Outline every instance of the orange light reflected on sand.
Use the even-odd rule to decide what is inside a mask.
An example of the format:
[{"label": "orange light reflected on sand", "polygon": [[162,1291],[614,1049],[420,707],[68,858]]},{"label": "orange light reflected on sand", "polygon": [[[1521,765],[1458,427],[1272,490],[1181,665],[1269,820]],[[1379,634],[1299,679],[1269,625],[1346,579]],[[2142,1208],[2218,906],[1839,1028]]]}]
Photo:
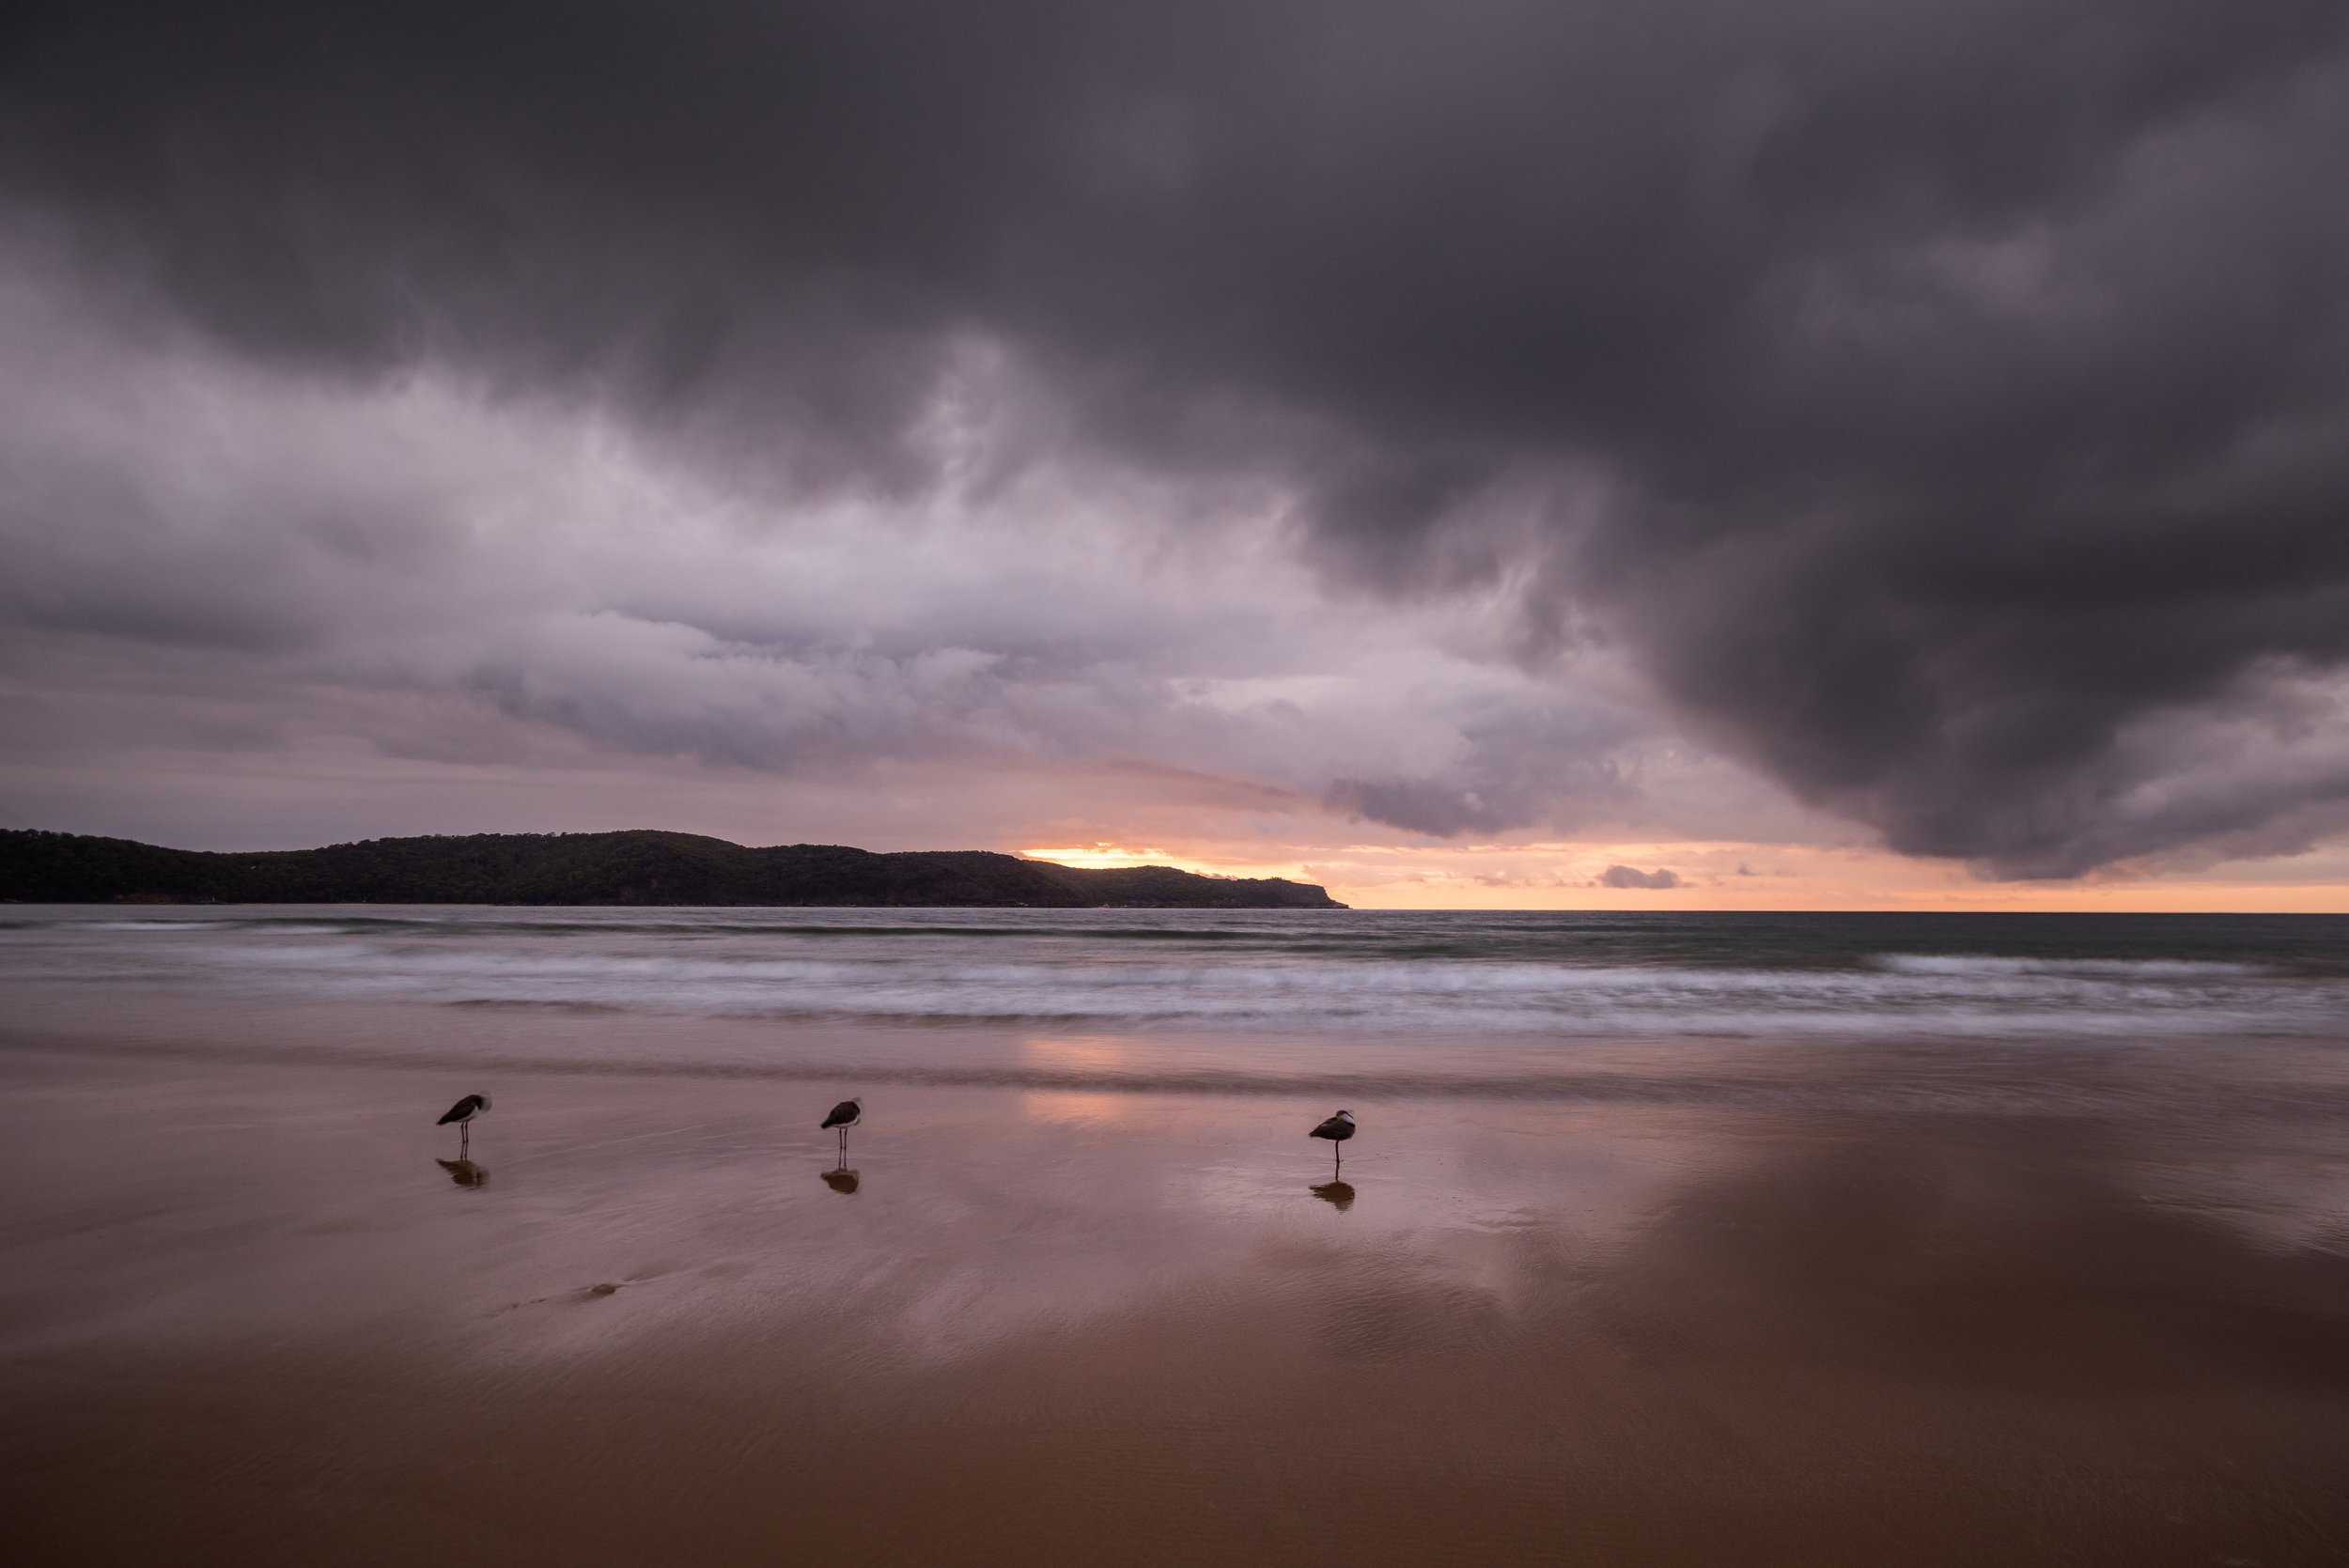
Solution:
[{"label": "orange light reflected on sand", "polygon": [[[1107,1128],[1146,1118],[1150,1109],[1130,1094],[1116,1090],[1067,1089],[1024,1091],[1019,1100],[1026,1119],[1072,1126]],[[1021,1041],[1020,1054],[1028,1064],[1046,1069],[1089,1074],[1133,1070],[1140,1063],[1132,1042],[1109,1036],[1071,1036],[1031,1035]]]},{"label": "orange light reflected on sand", "polygon": [[1132,1069],[1138,1061],[1131,1042],[1109,1036],[1067,1036],[1033,1035],[1022,1039],[1019,1049],[1024,1062],[1038,1067],[1069,1070],[1112,1071]]},{"label": "orange light reflected on sand", "polygon": [[1019,1102],[1025,1119],[1066,1126],[1111,1128],[1145,1122],[1148,1109],[1129,1094],[1103,1091],[1031,1091],[1020,1094]]}]

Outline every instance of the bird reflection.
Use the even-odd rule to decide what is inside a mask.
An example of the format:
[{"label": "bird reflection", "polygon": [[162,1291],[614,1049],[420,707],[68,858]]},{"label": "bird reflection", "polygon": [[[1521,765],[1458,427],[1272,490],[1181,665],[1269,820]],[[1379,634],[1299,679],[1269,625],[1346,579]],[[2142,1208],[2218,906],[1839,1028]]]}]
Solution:
[{"label": "bird reflection", "polygon": [[437,1159],[436,1163],[448,1173],[455,1184],[464,1188],[479,1188],[489,1180],[490,1172],[467,1158],[461,1157],[457,1159]]},{"label": "bird reflection", "polygon": [[859,1172],[844,1164],[822,1173],[822,1181],[834,1191],[844,1194],[854,1194],[859,1188]]},{"label": "bird reflection", "polygon": [[1356,1193],[1353,1188],[1340,1179],[1308,1188],[1312,1195],[1330,1204],[1342,1212],[1350,1207],[1355,1199]]}]

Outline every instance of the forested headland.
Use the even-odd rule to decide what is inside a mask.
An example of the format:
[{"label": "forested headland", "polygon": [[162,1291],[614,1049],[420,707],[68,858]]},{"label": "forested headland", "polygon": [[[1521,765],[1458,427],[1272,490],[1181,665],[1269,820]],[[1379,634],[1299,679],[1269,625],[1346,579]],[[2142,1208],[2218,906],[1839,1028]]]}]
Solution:
[{"label": "forested headland", "polygon": [[0,900],[39,903],[366,903],[674,906],[1166,908],[1342,908],[1319,886],[1277,878],[1226,878],[1159,866],[1084,870],[988,851],[871,852],[848,846],[799,845],[754,848],[707,836],[652,831],[565,834],[490,834],[380,839],[293,851],[218,852],[179,850],[119,839],[34,831],[0,831]]}]

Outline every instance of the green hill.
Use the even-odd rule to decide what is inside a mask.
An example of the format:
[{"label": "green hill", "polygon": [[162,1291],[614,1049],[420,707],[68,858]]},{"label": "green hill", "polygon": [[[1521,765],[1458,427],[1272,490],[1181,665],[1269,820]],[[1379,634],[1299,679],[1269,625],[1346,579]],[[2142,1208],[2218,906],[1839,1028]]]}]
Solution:
[{"label": "green hill", "polygon": [[307,850],[225,853],[176,850],[124,840],[32,831],[0,831],[0,901],[44,903],[145,902],[743,906],[1338,908],[1321,887],[1276,878],[1243,879],[1208,877],[1160,866],[1086,871],[986,851],[874,853],[851,847],[807,845],[750,848],[710,837],[648,831],[576,834],[493,834],[372,840]]}]

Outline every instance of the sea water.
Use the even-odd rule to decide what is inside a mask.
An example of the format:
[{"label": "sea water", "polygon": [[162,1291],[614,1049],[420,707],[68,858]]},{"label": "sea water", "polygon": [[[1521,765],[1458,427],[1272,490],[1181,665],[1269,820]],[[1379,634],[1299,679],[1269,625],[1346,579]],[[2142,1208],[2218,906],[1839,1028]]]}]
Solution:
[{"label": "sea water", "polygon": [[[2276,1077],[2326,1094],[2349,1039],[2349,916],[1852,914],[337,907],[18,907],[0,915],[0,962],[12,985],[60,1001],[83,995],[352,1003],[382,1001],[601,1016],[560,1049],[644,1066],[794,1070],[816,1049],[823,1068],[1100,1080],[1107,1087],[1302,1087],[1322,1081],[1407,1092],[1581,1093],[1633,1073],[1697,1094],[1842,1048],[1909,1063],[1911,1085],[1942,1094],[2065,1092],[2064,1063],[2097,1063],[2107,1089],[2177,1084],[2181,1071],[2231,1094]],[[715,1032],[682,1027],[694,1018],[761,1026]]]},{"label": "sea water", "polygon": [[961,1022],[1394,1033],[1469,1031],[1552,1035],[1919,1035],[2333,1034],[2349,1022],[2349,916],[1793,914],[394,907],[19,907],[0,916],[0,958],[18,981],[462,1003],[587,1004],[663,1015],[932,1023]]}]

